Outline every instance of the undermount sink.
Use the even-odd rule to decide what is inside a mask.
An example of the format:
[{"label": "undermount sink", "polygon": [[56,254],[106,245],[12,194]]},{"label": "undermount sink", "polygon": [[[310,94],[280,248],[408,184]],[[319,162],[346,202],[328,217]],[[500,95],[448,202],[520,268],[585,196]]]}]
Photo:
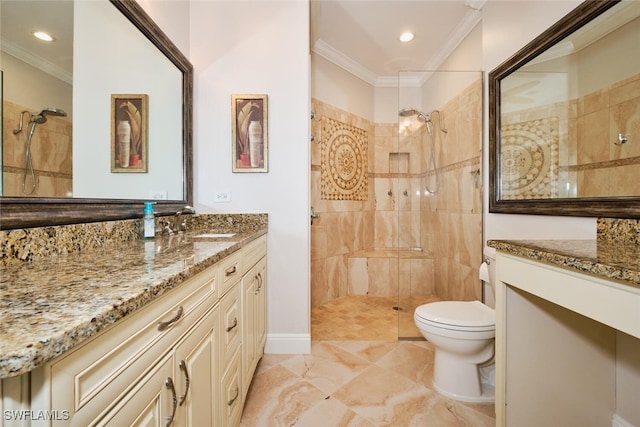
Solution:
[{"label": "undermount sink", "polygon": [[228,238],[232,237],[237,233],[206,233],[194,236],[196,238]]}]

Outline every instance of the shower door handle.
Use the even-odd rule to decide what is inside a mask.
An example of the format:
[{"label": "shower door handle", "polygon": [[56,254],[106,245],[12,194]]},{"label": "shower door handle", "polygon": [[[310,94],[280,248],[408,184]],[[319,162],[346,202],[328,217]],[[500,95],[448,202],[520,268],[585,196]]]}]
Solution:
[{"label": "shower door handle", "polygon": [[313,225],[314,218],[315,219],[319,218],[319,215],[316,214],[313,207],[311,207],[311,216],[310,214],[311,221],[311,225]]}]

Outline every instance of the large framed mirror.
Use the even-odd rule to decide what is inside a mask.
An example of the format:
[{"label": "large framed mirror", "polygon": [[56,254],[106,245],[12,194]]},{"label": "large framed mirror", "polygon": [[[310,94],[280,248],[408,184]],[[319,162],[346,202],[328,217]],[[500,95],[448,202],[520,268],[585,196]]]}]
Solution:
[{"label": "large framed mirror", "polygon": [[[168,215],[193,202],[192,165],[192,124],[193,68],[189,61],[134,0],[64,1],[2,1],[2,63],[3,95],[2,196],[0,200],[0,229],[8,229],[135,218],[142,217],[143,201],[155,200],[158,215]],[[113,173],[115,126],[119,110],[114,111],[113,99],[146,100],[146,169],[135,170],[134,163],[120,165]],[[70,29],[68,34],[61,34],[60,38],[71,38],[72,54],[62,51],[56,53],[59,62],[46,60],[43,52],[28,52],[14,40],[9,32],[14,14],[27,18],[41,14],[54,16],[60,27]],[[43,83],[32,81],[25,83],[10,75],[17,68],[16,77],[29,73],[53,77]],[[62,87],[52,98],[46,98],[41,87],[55,85]],[[71,166],[68,171],[46,171],[50,163]],[[32,157],[25,160],[26,144],[30,132],[34,137],[31,143]],[[15,133],[21,119],[24,131]],[[66,10],[47,10],[52,5]],[[22,24],[26,28],[34,28],[33,24]]]},{"label": "large framed mirror", "polygon": [[616,218],[640,218],[640,2],[633,0],[587,0],[491,72],[489,78],[489,212],[503,213],[609,217]]}]

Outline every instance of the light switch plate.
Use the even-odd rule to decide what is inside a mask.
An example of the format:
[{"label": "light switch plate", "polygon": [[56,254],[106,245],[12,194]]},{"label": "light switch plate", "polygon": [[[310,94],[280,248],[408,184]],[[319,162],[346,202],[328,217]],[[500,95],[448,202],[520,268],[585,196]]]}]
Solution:
[{"label": "light switch plate", "polygon": [[229,190],[216,190],[214,193],[214,203],[222,203],[231,202],[231,191]]},{"label": "light switch plate", "polygon": [[158,190],[156,191],[151,191],[150,195],[150,199],[155,200],[168,200],[168,191]]}]

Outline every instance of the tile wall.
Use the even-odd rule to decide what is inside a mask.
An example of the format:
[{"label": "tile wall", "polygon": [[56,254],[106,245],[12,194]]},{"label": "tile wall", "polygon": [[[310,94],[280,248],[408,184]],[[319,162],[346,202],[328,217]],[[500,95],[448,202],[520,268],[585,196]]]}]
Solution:
[{"label": "tile wall", "polygon": [[[312,100],[312,136],[312,205],[318,217],[311,228],[311,290],[312,308],[339,297],[353,293],[388,296],[408,293],[434,294],[443,299],[469,300],[482,297],[477,271],[482,259],[482,180],[480,171],[482,140],[482,83],[479,79],[441,108],[448,132],[444,135],[438,132],[436,156],[440,175],[440,189],[436,194],[425,195],[425,184],[434,180],[427,171],[428,137],[424,125],[398,132],[398,123],[372,123],[317,100]],[[320,199],[320,165],[321,121],[324,116],[368,130],[369,139],[369,199],[365,201],[330,201]],[[399,248],[401,257],[396,250],[390,257],[380,255],[386,251]],[[365,274],[368,282],[363,284]]]},{"label": "tile wall", "polygon": [[[46,123],[37,125],[31,143],[32,162],[36,179],[36,187],[31,196],[42,197],[65,197],[72,194],[72,123],[65,118],[48,116]],[[26,138],[29,128],[28,124],[29,116],[24,114],[23,131],[14,136],[13,130],[18,128],[21,112],[26,110],[34,113],[35,110],[3,100],[3,127],[2,168],[3,196],[23,196],[23,178],[25,167]],[[31,191],[32,183],[29,171],[26,186],[27,192]]]},{"label": "tile wall", "polygon": [[[478,278],[478,270],[482,260],[483,237],[482,233],[482,82],[479,78],[441,108],[448,132],[442,142],[436,146],[436,150],[440,175],[438,192],[423,198],[421,208],[421,243],[423,248],[434,255],[434,281],[435,295],[444,300],[473,300],[482,298],[481,284]],[[425,180],[433,181],[430,176],[425,176]]]},{"label": "tile wall", "polygon": [[[311,120],[311,130],[314,140],[311,144],[311,204],[318,217],[311,227],[311,281],[312,285],[311,298],[313,307],[347,294],[348,284],[348,256],[352,253],[373,247],[374,221],[375,206],[373,190],[375,186],[369,181],[367,200],[362,201],[342,200],[321,200],[321,165],[322,119],[329,118],[366,130],[370,140],[375,131],[372,123],[364,119],[316,100],[312,100],[312,109],[315,119]],[[372,172],[374,150],[369,146],[368,173]]]},{"label": "tile wall", "polygon": [[[570,117],[569,138],[576,146],[576,162],[578,166],[569,168],[575,172],[575,179],[578,197],[600,197],[604,194],[611,196],[638,196],[640,193],[637,180],[628,178],[632,176],[640,176],[640,92],[640,73],[611,86],[583,97],[574,102],[570,111],[576,114]],[[619,133],[628,138],[628,142],[621,144],[615,144]]]},{"label": "tile wall", "polygon": [[[504,133],[505,126],[551,119],[557,120],[557,136],[559,147],[554,167],[558,169],[557,174],[546,177],[547,193],[561,198],[572,197],[639,196],[637,182],[627,177],[640,175],[640,146],[637,142],[640,131],[640,73],[602,89],[572,100],[518,111],[501,116]],[[507,198],[540,198],[523,190],[522,194]],[[543,134],[538,141],[543,144],[553,136]],[[629,139],[626,143],[617,144],[619,134]]]}]

